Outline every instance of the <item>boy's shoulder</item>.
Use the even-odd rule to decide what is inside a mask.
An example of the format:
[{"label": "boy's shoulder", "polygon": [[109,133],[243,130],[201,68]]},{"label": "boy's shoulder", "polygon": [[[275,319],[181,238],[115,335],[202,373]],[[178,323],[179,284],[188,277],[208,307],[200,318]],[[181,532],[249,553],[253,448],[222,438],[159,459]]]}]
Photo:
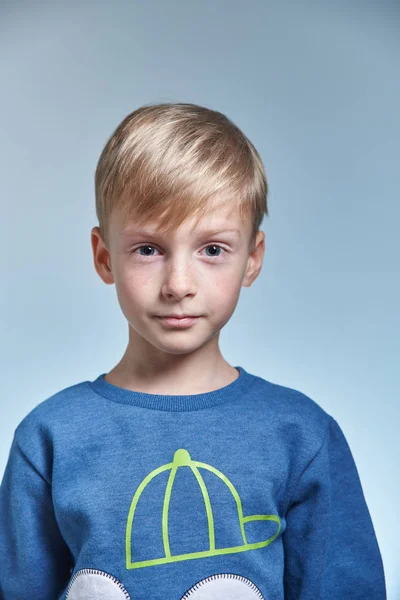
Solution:
[{"label": "boy's shoulder", "polygon": [[52,464],[55,453],[73,447],[73,442],[88,431],[94,420],[93,416],[97,414],[99,409],[99,400],[93,393],[87,380],[75,383],[57,391],[40,402],[25,415],[15,428],[13,441],[26,458],[42,476],[46,480],[50,482],[52,478]]},{"label": "boy's shoulder", "polygon": [[38,437],[45,440],[51,441],[58,433],[62,434],[67,431],[69,425],[74,418],[78,420],[82,418],[82,411],[92,410],[93,396],[87,381],[80,381],[56,392],[42,400],[27,413],[17,425],[15,431],[15,437],[18,444],[22,446],[22,450],[29,452],[29,447],[37,447]]},{"label": "boy's shoulder", "polygon": [[324,438],[330,425],[334,419],[319,403],[301,390],[278,383],[273,382],[256,375],[252,375],[254,383],[251,387],[252,395],[259,401],[257,405],[262,417],[269,420],[273,420],[289,429],[298,433],[300,429],[304,435],[309,435],[311,440],[313,437],[317,443]]},{"label": "boy's shoulder", "polygon": [[324,408],[304,392],[297,388],[287,386],[280,383],[273,382],[256,375],[252,375],[252,378],[256,380],[256,384],[264,391],[263,395],[270,405],[276,410],[285,412],[306,414],[309,416],[315,416],[324,419],[329,419],[330,415],[326,412]]}]

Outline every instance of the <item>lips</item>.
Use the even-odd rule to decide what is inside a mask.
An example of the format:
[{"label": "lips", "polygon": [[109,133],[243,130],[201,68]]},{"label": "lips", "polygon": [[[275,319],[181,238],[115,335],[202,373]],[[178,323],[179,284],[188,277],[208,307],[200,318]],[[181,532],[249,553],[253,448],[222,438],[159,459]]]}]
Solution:
[{"label": "lips", "polygon": [[184,328],[189,327],[198,321],[200,317],[196,317],[182,317],[178,318],[174,317],[159,317],[161,323],[168,327],[177,328]]},{"label": "lips", "polygon": [[172,319],[172,318],[176,319],[187,318],[196,318],[199,316],[195,315],[178,315],[172,314],[170,315],[160,316],[160,318],[168,318]]}]

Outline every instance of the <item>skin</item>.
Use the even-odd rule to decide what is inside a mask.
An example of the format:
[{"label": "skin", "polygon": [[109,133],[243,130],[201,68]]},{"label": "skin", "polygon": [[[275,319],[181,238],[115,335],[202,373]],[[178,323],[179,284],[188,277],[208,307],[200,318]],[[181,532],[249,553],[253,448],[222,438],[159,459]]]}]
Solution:
[{"label": "skin", "polygon": [[[250,287],[261,271],[265,248],[265,234],[258,230],[253,249],[249,248],[251,229],[250,222],[243,222],[237,209],[222,203],[208,212],[205,217],[188,219],[171,234],[157,233],[155,223],[140,227],[133,221],[125,221],[116,210],[110,217],[108,233],[108,249],[101,236],[99,226],[91,230],[91,239],[95,269],[105,284],[115,284],[118,300],[129,327],[129,341],[121,361],[104,377],[108,382],[127,389],[155,394],[186,395],[209,392],[227,385],[238,378],[238,371],[223,358],[219,346],[220,332],[234,313],[242,287]],[[193,325],[185,329],[167,329],[156,315],[168,315],[172,313],[202,315]],[[202,231],[233,229],[238,228],[240,234],[219,233],[212,235],[202,235]]]}]

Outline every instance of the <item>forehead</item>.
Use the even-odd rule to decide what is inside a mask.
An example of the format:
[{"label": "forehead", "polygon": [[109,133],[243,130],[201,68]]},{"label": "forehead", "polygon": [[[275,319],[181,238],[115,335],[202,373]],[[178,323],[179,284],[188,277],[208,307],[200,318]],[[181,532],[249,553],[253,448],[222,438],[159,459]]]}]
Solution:
[{"label": "forehead", "polygon": [[[239,238],[245,236],[248,228],[248,224],[242,221],[238,208],[236,207],[222,205],[213,207],[204,215],[191,217],[187,219],[177,227],[172,235],[213,234],[227,232]],[[111,226],[115,233],[120,237],[125,237],[136,233],[152,235],[157,235],[164,232],[158,230],[158,221],[147,221],[141,224],[137,223],[133,218],[126,218],[121,214],[116,213],[111,219]]]}]

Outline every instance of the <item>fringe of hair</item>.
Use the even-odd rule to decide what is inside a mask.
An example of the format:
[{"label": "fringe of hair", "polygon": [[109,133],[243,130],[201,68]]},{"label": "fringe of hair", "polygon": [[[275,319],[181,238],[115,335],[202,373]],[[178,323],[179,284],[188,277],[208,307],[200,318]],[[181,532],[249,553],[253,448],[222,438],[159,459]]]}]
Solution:
[{"label": "fringe of hair", "polygon": [[251,248],[264,216],[268,214],[267,200],[268,186],[264,167],[258,152],[250,141],[236,125],[222,113],[199,105],[184,103],[163,103],[142,106],[125,117],[109,138],[99,158],[95,173],[96,212],[103,241],[108,245],[108,226],[111,213],[116,209],[121,211],[126,219],[134,219],[139,224],[156,220],[160,230],[167,232],[177,228],[186,218],[196,215],[200,217],[219,203],[228,201],[239,210],[242,220],[250,218],[252,222]]}]

